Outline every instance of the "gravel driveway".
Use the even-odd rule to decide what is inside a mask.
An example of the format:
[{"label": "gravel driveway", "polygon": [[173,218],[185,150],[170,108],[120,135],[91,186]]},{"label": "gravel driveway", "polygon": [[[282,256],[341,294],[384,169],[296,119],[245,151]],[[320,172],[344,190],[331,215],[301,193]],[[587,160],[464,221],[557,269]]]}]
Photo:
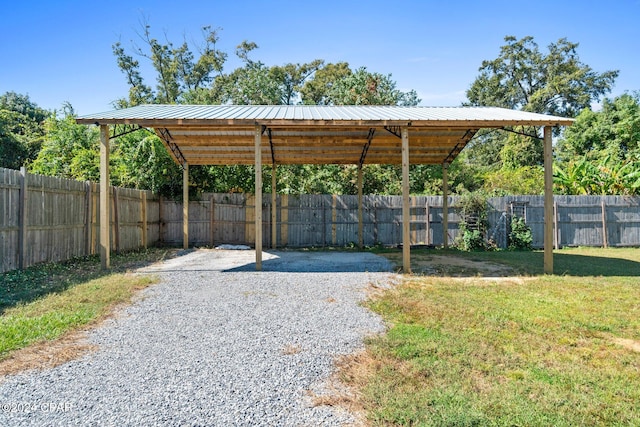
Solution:
[{"label": "gravel driveway", "polygon": [[142,274],[158,274],[162,282],[143,291],[139,300],[90,334],[89,341],[99,346],[99,350],[56,368],[9,377],[0,386],[0,425],[70,426],[75,425],[190,425],[275,425],[279,426],[344,425],[355,421],[350,414],[335,408],[312,405],[310,393],[325,394],[335,357],[350,353],[361,347],[363,336],[384,330],[381,319],[359,305],[370,282],[387,287],[393,280],[388,261],[369,253],[304,252],[264,252],[263,272],[255,272],[254,251],[198,250],[142,270]]}]

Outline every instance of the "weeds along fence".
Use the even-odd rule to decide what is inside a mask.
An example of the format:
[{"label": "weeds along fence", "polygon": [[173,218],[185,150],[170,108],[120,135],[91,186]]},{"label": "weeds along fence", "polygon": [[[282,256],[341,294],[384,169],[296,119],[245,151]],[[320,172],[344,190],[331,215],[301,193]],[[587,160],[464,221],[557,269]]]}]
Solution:
[{"label": "weeds along fence", "polygon": [[[28,174],[24,172],[0,168],[0,273],[42,262],[59,261],[74,257],[96,254],[99,249],[99,189],[97,184]],[[358,242],[358,197],[354,195],[276,195],[275,235],[272,231],[271,197],[265,194],[261,211],[263,223],[263,245],[270,248],[274,241],[278,247],[338,247],[354,245]],[[554,196],[554,243],[557,248],[568,246],[640,246],[640,199],[617,196]],[[157,245],[182,245],[182,204],[144,191],[112,187],[110,191],[111,211],[111,250],[122,251]],[[225,243],[253,245],[255,236],[255,198],[249,194],[206,194],[189,204],[189,241],[191,246],[212,246]],[[544,209],[542,196],[513,196],[488,199],[489,236],[501,246],[506,246],[509,220],[513,215],[523,217],[532,230],[534,247],[541,248],[543,244]],[[371,196],[363,196],[363,236],[365,245],[399,245],[402,241],[402,196]],[[442,196],[417,196],[411,198],[411,243],[418,245],[443,245],[443,219]],[[454,242],[459,232],[460,217],[457,197],[449,197],[448,231],[449,241]]]}]

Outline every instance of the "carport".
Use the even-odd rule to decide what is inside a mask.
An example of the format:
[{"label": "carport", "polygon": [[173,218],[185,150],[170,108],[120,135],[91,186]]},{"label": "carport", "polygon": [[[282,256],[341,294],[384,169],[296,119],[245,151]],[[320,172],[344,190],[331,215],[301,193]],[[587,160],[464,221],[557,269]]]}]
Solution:
[{"label": "carport", "polygon": [[[272,183],[272,227],[275,227],[275,187],[277,166],[287,164],[350,164],[358,166],[359,226],[359,244],[363,242],[362,219],[362,169],[365,164],[402,164],[402,198],[403,271],[410,272],[410,222],[409,165],[414,164],[442,165],[443,171],[443,225],[445,248],[448,244],[447,225],[448,203],[447,168],[478,131],[483,128],[511,130],[517,126],[544,127],[544,177],[545,183],[544,272],[553,274],[553,220],[552,127],[572,125],[572,119],[491,107],[413,107],[391,106],[301,106],[171,105],[142,105],[134,107],[84,116],[77,119],[77,123],[100,125],[100,251],[103,269],[110,265],[109,146],[110,139],[141,128],[152,128],[161,139],[173,158],[183,169],[183,246],[188,247],[188,181],[189,165],[229,165],[238,164],[255,166],[255,206],[262,206],[262,166],[266,161],[273,166]],[[255,215],[255,236],[256,270],[262,270],[262,215]]]}]

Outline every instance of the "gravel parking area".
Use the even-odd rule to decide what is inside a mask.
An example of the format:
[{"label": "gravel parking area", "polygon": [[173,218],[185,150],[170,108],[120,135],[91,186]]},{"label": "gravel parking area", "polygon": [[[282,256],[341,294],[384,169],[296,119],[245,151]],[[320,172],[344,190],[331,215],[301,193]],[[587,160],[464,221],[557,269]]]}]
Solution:
[{"label": "gravel parking area", "polygon": [[89,340],[100,349],[77,360],[43,372],[29,372],[7,378],[0,386],[0,425],[70,426],[75,425],[181,425],[275,425],[279,426],[342,425],[354,423],[352,415],[337,408],[313,405],[310,395],[326,393],[335,358],[361,348],[364,335],[383,331],[383,324],[379,318],[359,305],[369,285],[389,286],[394,278],[387,260],[367,253],[305,252],[264,252],[263,272],[255,272],[254,251],[197,250],[142,270],[140,274],[158,274],[162,282],[142,292],[139,300],[90,333]]}]

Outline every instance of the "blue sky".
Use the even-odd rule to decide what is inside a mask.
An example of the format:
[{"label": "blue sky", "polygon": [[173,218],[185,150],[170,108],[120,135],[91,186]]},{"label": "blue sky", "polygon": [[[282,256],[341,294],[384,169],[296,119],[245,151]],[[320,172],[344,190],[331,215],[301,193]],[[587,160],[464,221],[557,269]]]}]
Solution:
[{"label": "blue sky", "polygon": [[[353,69],[365,65],[370,71],[391,74],[401,90],[416,89],[424,105],[457,106],[465,99],[465,92],[477,75],[482,60],[496,58],[507,34],[517,37],[533,36],[542,49],[563,37],[580,44],[578,51],[581,60],[597,71],[621,70],[611,96],[640,89],[640,0],[521,1],[517,0],[473,1],[390,0],[386,1],[288,1],[283,0],[261,1],[135,1],[38,1],[22,0],[5,3],[0,14],[0,94],[11,91],[29,95],[32,101],[46,109],[58,109],[68,101],[80,115],[110,110],[113,101],[127,94],[128,89],[112,53],[112,44],[119,40],[127,47],[136,39],[141,20],[146,19],[159,40],[165,32],[173,43],[200,40],[200,28],[206,25],[221,28],[219,47],[230,54],[225,71],[230,71],[238,65],[233,54],[236,45],[245,39],[256,42],[260,47],[252,57],[269,65],[307,62],[317,58],[330,62],[347,61]],[[153,83],[153,74],[145,74],[147,83]]]}]

